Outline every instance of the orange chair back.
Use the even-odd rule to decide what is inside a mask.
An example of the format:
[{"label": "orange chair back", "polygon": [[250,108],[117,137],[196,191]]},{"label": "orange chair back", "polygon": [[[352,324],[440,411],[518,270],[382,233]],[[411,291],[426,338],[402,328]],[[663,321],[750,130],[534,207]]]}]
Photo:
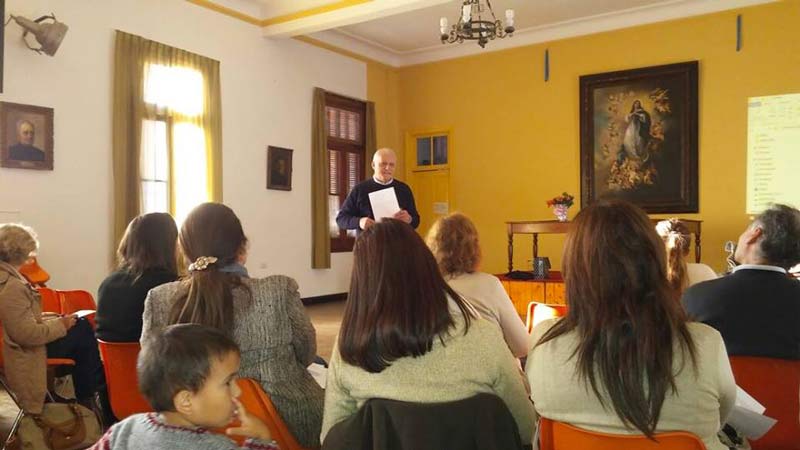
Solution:
[{"label": "orange chair back", "polygon": [[102,356],[109,397],[113,413],[120,420],[134,414],[153,411],[151,407],[139,391],[136,365],[140,346],[139,342],[125,343],[106,342],[98,339],[99,350]]},{"label": "orange chair back", "polygon": [[27,280],[30,284],[36,287],[44,287],[46,282],[49,281],[50,277],[48,273],[39,265],[37,260],[34,256],[29,263],[27,263],[20,267],[19,271]]},{"label": "orange chair back", "polygon": [[41,299],[41,307],[43,312],[51,312],[61,314],[62,312],[62,306],[61,297],[58,291],[48,288],[44,287],[40,287],[36,289],[40,295]]},{"label": "orange chair back", "polygon": [[[92,296],[89,292],[81,290],[68,290],[66,291],[57,291],[61,296],[62,314],[70,314],[82,310],[96,310],[97,306]],[[86,317],[94,329],[95,327],[95,322],[94,315],[90,315]]]},{"label": "orange chair back", "polygon": [[758,357],[730,356],[730,361],[736,382],[739,386],[766,407],[764,414],[777,420],[775,426],[758,440],[749,440],[753,450],[795,450],[800,449],[800,401],[798,397],[800,389],[800,361]]},{"label": "orange chair back", "polygon": [[532,332],[533,328],[541,322],[552,318],[561,317],[567,314],[568,308],[566,305],[556,304],[547,304],[536,302],[530,302],[528,306],[527,317],[527,327],[528,333]]},{"label": "orange chair back", "polygon": [[581,429],[565,423],[555,421],[542,417],[539,422],[540,450],[678,450],[705,450],[705,445],[696,435],[686,432],[676,432],[656,433],[655,442],[642,435],[621,435],[598,432]]},{"label": "orange chair back", "polygon": [[264,391],[259,382],[252,379],[243,378],[238,380],[238,385],[242,392],[239,399],[246,410],[252,415],[257,417],[265,423],[269,429],[273,438],[278,444],[281,450],[310,450],[303,447],[299,444],[291,433],[272,402],[268,394]]}]

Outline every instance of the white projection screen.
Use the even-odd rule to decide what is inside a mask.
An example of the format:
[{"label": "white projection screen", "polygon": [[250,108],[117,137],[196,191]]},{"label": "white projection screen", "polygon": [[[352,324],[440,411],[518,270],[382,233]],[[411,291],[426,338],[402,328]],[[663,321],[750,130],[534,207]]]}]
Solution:
[{"label": "white projection screen", "polygon": [[769,203],[784,203],[800,208],[800,94],[780,95],[748,98],[747,174],[746,214],[758,214],[768,207]]}]

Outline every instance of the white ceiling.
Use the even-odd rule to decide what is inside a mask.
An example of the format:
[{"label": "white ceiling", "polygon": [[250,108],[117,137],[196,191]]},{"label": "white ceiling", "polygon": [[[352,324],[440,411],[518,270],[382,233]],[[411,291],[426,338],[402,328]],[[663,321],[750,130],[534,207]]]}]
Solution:
[{"label": "white ceiling", "polygon": [[219,4],[251,15],[253,10],[261,11],[256,17],[262,20],[310,10],[324,5],[341,6],[328,12],[306,15],[298,19],[267,25],[262,28],[263,35],[272,38],[281,38],[305,35],[392,66],[401,66],[457,57],[628,27],[749,6],[779,0],[490,0],[497,18],[505,21],[505,9],[514,9],[516,33],[512,38],[494,40],[483,50],[474,42],[442,45],[439,36],[439,19],[446,16],[451,24],[457,21],[462,0],[374,0],[356,3],[348,7],[345,0],[211,0]]},{"label": "white ceiling", "polygon": [[[454,24],[458,19],[462,2],[455,0],[449,3],[343,27],[336,29],[352,37],[363,39],[393,52],[406,53],[441,45],[439,34],[439,21],[441,17],[447,17],[450,24]],[[505,21],[505,9],[515,10],[515,27],[519,30],[557,23],[644,6],[665,3],[665,0],[495,0],[491,2],[497,18]]]}]

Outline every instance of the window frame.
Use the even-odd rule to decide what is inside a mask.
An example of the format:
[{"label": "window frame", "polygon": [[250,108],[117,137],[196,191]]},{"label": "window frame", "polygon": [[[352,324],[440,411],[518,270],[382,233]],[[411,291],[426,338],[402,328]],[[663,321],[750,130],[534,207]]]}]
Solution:
[{"label": "window frame", "polygon": [[[337,195],[341,206],[351,191],[347,190],[349,174],[345,153],[359,154],[361,163],[357,168],[355,179],[359,182],[365,178],[366,154],[366,103],[353,99],[327,92],[325,96],[325,108],[330,107],[359,114],[360,121],[359,128],[359,141],[355,142],[350,140],[331,136],[326,116],[325,128],[326,132],[326,151],[329,155],[326,159],[330,161],[330,151],[332,150],[340,152],[336,162],[337,168],[337,183],[340,188],[338,193],[332,194],[329,186],[327,195]],[[338,237],[330,237],[331,253],[352,252],[356,237],[349,235],[347,231],[340,228]],[[328,180],[331,179],[330,163],[328,169]]]}]

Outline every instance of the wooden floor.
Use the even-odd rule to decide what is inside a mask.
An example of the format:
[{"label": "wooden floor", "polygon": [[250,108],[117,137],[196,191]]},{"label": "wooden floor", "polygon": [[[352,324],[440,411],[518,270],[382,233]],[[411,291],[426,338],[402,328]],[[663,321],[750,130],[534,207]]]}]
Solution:
[{"label": "wooden floor", "polygon": [[[316,330],[317,336],[317,354],[323,357],[326,361],[330,360],[333,345],[339,330],[344,303],[344,301],[312,305],[306,307],[309,316]],[[11,399],[4,390],[0,387],[0,437],[5,438],[18,411],[18,409]]]}]

